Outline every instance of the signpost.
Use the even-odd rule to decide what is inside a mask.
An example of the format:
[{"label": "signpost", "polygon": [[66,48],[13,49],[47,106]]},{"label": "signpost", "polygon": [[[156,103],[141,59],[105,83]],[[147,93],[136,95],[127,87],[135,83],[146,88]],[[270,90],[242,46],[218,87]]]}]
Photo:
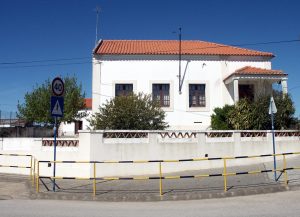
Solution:
[{"label": "signpost", "polygon": [[276,164],[276,155],[275,157],[276,149],[275,142],[274,125],[274,115],[277,111],[277,110],[274,100],[273,95],[270,99],[269,114],[271,115],[272,131],[272,135],[273,151],[274,168],[274,177],[275,181],[277,181]]},{"label": "signpost", "polygon": [[53,190],[55,193],[55,185],[56,185],[55,181],[56,163],[55,164],[56,158],[56,145],[57,125],[57,117],[63,117],[64,107],[64,99],[62,96],[64,93],[64,83],[61,78],[57,77],[53,79],[52,84],[52,92],[54,96],[51,96],[51,106],[50,110],[51,112],[51,116],[54,117],[55,121],[54,128],[54,155],[53,174]]}]

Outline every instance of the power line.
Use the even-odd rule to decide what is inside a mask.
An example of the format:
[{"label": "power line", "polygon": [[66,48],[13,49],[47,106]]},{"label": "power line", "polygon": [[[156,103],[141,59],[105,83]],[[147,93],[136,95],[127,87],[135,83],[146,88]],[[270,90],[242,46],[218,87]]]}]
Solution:
[{"label": "power line", "polygon": [[69,65],[73,65],[88,64],[93,63],[90,61],[86,62],[82,62],[72,63],[65,63],[49,64],[34,65],[18,66],[4,67],[0,67],[0,69],[5,69],[20,68],[28,68],[37,67],[52,66],[56,66]]},{"label": "power line", "polygon": [[8,65],[19,64],[34,63],[46,62],[61,61],[77,60],[82,59],[89,59],[92,57],[79,57],[77,58],[61,58],[55,59],[39,60],[25,61],[9,62],[1,62],[0,65]]},{"label": "power line", "polygon": [[293,90],[294,89],[300,88],[300,85],[296,85],[298,86],[295,86],[289,89],[289,91]]},{"label": "power line", "polygon": [[[261,42],[253,43],[235,44],[230,44],[228,45],[220,44],[212,42],[208,42],[208,43],[215,44],[217,45],[211,46],[201,47],[185,48],[184,51],[190,50],[188,51],[195,50],[210,49],[226,47],[236,47],[242,49],[247,49],[251,50],[251,48],[241,48],[243,47],[253,45],[251,46],[259,45],[276,44],[289,43],[300,42],[300,39],[296,39],[292,40],[285,40],[277,41]],[[156,52],[167,52],[178,51],[178,49],[173,49],[171,50],[161,50]],[[142,53],[145,54],[151,54],[153,53],[152,51],[148,53]],[[268,53],[267,51],[266,53]]]},{"label": "power line", "polygon": [[229,45],[232,46],[243,46],[256,45],[271,44],[287,43],[298,42],[300,42],[300,39],[295,39],[293,40],[289,40],[275,41],[263,42],[253,43],[243,44]]},{"label": "power line", "polygon": [[[294,40],[290,40],[270,41],[266,42],[248,43],[239,44],[223,45],[222,44],[213,46],[200,47],[196,47],[188,49],[183,49],[186,50],[199,50],[203,49],[216,48],[232,46],[237,47],[252,46],[259,45],[276,44],[289,43],[300,42],[300,39],[292,39]],[[15,65],[19,64],[36,63],[47,62],[62,61],[66,61],[84,59],[89,59],[92,57],[77,57],[75,58],[59,58],[55,59],[39,60],[26,61],[6,62],[0,62],[0,65]],[[33,65],[20,66],[8,67],[1,67],[1,69],[17,68],[34,67],[52,66],[59,65],[70,65],[83,64],[92,63],[90,60],[89,62],[69,63],[57,63],[53,64]],[[162,50],[157,52],[166,52],[177,51],[177,49],[173,49],[175,50]],[[150,51],[149,54],[153,54]],[[149,53],[144,53],[147,54]]]}]

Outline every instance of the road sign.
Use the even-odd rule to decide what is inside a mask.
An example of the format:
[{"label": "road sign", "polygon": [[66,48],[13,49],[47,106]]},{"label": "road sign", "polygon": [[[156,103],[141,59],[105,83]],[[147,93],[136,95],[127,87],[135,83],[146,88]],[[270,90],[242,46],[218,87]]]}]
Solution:
[{"label": "road sign", "polygon": [[52,84],[52,91],[55,96],[62,96],[64,92],[64,83],[61,78],[57,77],[53,79]]},{"label": "road sign", "polygon": [[277,169],[276,160],[276,149],[275,140],[274,123],[274,114],[277,113],[277,109],[275,104],[273,96],[271,96],[270,100],[269,111],[270,116],[271,114],[271,119],[272,135],[273,152],[273,157],[274,173],[274,180],[277,181],[277,176],[276,171],[277,171],[276,167]]},{"label": "road sign", "polygon": [[51,116],[54,117],[63,117],[64,107],[64,98],[62,97],[52,96],[51,99]]},{"label": "road sign", "polygon": [[273,114],[272,113],[274,114],[277,113],[277,110],[274,99],[272,96],[270,100],[269,110],[269,114]]}]

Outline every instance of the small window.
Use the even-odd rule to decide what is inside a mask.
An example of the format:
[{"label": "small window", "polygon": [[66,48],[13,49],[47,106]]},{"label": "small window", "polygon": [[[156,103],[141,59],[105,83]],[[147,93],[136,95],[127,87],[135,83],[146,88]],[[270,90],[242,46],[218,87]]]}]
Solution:
[{"label": "small window", "polygon": [[170,107],[170,84],[152,84],[152,86],[153,100],[158,102],[161,107]]},{"label": "small window", "polygon": [[205,88],[205,84],[189,84],[189,107],[205,107],[206,105]]},{"label": "small window", "polygon": [[115,96],[127,96],[133,93],[133,84],[116,84],[115,87]]}]

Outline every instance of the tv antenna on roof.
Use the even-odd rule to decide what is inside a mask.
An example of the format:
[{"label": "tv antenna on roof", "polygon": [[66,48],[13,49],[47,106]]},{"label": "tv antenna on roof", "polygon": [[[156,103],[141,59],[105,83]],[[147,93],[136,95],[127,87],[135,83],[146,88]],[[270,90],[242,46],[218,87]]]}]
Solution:
[{"label": "tv antenna on roof", "polygon": [[99,16],[101,10],[100,6],[96,6],[96,10],[95,8],[96,14],[96,36],[95,45],[97,45],[98,41],[98,30]]}]

